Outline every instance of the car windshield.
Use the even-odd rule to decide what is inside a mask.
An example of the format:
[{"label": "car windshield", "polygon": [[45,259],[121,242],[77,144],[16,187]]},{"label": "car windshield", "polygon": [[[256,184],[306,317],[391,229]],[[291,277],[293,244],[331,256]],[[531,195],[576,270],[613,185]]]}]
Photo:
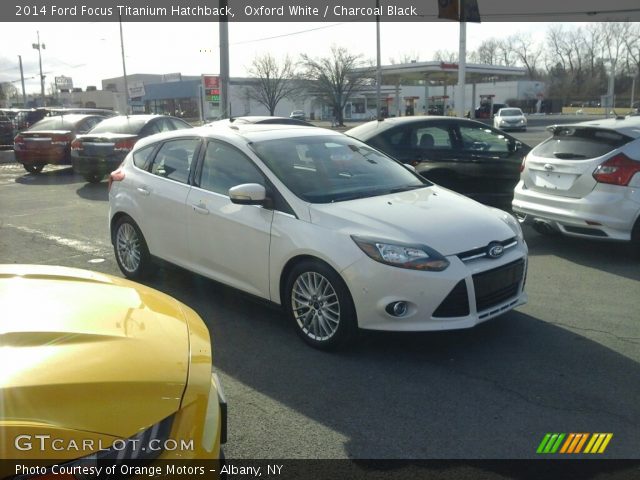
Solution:
[{"label": "car windshield", "polygon": [[300,137],[254,142],[252,146],[259,157],[292,192],[303,200],[313,203],[328,203],[387,194],[430,186],[428,181],[410,171],[405,167],[355,139],[343,136],[304,136]]},{"label": "car windshield", "polygon": [[500,112],[500,116],[522,116],[523,114],[521,110],[519,109],[502,109]]}]

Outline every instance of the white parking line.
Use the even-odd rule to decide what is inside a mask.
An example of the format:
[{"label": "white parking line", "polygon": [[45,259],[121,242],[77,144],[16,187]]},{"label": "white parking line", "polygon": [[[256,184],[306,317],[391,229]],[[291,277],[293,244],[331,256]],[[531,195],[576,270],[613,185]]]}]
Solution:
[{"label": "white parking line", "polygon": [[67,238],[45,232],[35,229],[27,227],[9,224],[5,224],[4,226],[16,229],[22,232],[37,236],[46,240],[52,241],[60,245],[74,249],[83,253],[94,254],[102,253],[111,249],[112,246],[97,242],[91,242]]}]

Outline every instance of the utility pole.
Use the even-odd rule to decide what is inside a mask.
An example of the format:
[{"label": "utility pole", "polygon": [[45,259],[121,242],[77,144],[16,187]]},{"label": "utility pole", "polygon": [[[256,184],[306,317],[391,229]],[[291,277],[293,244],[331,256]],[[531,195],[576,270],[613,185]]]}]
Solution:
[{"label": "utility pole", "polygon": [[19,55],[18,54],[21,79],[22,94],[23,102],[23,108],[26,108],[26,95],[24,79],[23,67],[21,55]]},{"label": "utility pole", "polygon": [[125,114],[128,115],[130,114],[130,103],[128,85],[127,75],[126,68],[125,55],[123,35],[122,22],[121,15],[119,15],[119,25],[121,45],[121,52],[123,69],[124,81],[124,85],[126,105],[126,110]]},{"label": "utility pole", "polygon": [[46,106],[45,89],[44,84],[44,80],[45,76],[43,75],[42,66],[41,50],[46,48],[44,43],[40,43],[39,31],[37,31],[37,43],[32,44],[33,48],[38,50],[39,60],[40,81],[41,85],[41,93],[42,107]]},{"label": "utility pole", "polygon": [[[230,81],[229,64],[228,16],[224,14],[219,16],[219,34],[220,56],[220,114],[221,118],[227,118],[229,115],[229,85]],[[220,8],[222,12],[226,12],[226,8],[228,4],[228,0],[220,0]]]},{"label": "utility pole", "polygon": [[[381,63],[381,52],[380,29],[380,17],[378,14],[376,17],[376,46],[377,52],[376,75],[376,102],[377,108],[376,117],[377,121],[382,119],[381,102],[381,84],[382,80]],[[376,0],[376,11],[379,11],[380,7],[380,1]]]}]

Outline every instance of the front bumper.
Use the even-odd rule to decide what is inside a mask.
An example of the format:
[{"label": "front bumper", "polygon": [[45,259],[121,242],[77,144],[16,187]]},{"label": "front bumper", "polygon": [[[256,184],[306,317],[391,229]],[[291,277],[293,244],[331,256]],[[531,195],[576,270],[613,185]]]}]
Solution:
[{"label": "front bumper", "polygon": [[522,180],[516,185],[512,207],[513,211],[518,214],[524,224],[541,222],[551,229],[573,237],[629,241],[634,223],[640,214],[640,189],[603,184],[597,184],[593,191],[581,199],[547,194],[526,189]]},{"label": "front bumper", "polygon": [[[359,327],[363,329],[397,331],[431,331],[469,328],[507,312],[512,309],[527,302],[527,296],[524,290],[527,265],[527,246],[522,240],[499,259],[482,258],[464,262],[454,255],[446,258],[451,262],[448,268],[440,272],[428,272],[404,269],[378,263],[367,257],[361,259],[343,271],[342,275],[349,287],[356,309]],[[473,277],[484,272],[507,266],[515,262],[522,262],[520,277],[511,285],[513,294],[506,297],[496,296],[498,302],[479,302]],[[399,317],[391,315],[386,308],[391,302],[405,301],[408,305],[406,315]],[[441,305],[451,306],[455,307],[448,312],[464,312],[460,315],[448,313],[443,315]],[[466,286],[466,294],[455,295],[457,290],[464,291]],[[479,304],[485,304],[486,308],[477,309]],[[456,308],[455,302],[460,304],[462,311]]]}]

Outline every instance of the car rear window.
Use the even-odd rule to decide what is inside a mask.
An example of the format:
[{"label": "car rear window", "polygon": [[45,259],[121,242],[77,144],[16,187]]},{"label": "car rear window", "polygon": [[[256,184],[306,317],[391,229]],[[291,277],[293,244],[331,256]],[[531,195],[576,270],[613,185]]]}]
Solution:
[{"label": "car rear window", "polygon": [[30,127],[30,130],[38,131],[51,130],[67,130],[72,129],[79,118],[72,119],[68,117],[58,116],[53,117],[48,117],[41,120]]},{"label": "car rear window", "polygon": [[519,109],[501,109],[499,112],[501,116],[522,116],[523,114],[521,110]]},{"label": "car rear window", "polygon": [[539,157],[548,158],[557,158],[569,160],[580,160],[600,157],[624,145],[634,139],[613,130],[593,128],[567,127],[559,127],[554,130],[553,136],[537,146],[532,150],[532,154]]},{"label": "car rear window", "polygon": [[114,117],[106,119],[89,132],[92,134],[95,133],[110,133],[133,134],[138,134],[139,132],[149,119],[149,117],[139,118],[133,117]]}]

